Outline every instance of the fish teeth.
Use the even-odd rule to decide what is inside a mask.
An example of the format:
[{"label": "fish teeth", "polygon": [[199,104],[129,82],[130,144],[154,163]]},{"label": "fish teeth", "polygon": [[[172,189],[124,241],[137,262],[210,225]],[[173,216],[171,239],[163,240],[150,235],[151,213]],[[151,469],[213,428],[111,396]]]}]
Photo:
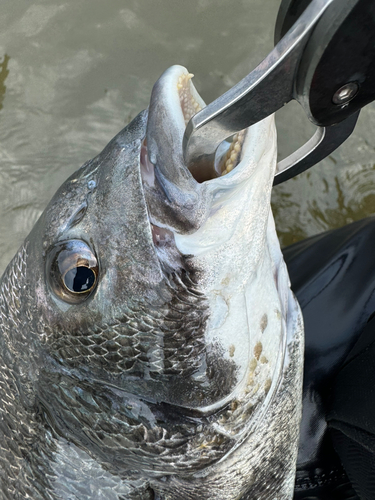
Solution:
[{"label": "fish teeth", "polygon": [[179,93],[179,97],[184,118],[185,125],[188,123],[192,116],[202,109],[200,105],[194,98],[191,93],[190,88],[189,82],[194,75],[191,73],[184,73],[180,75],[177,84],[177,88]]},{"label": "fish teeth", "polygon": [[245,135],[245,130],[243,130],[233,136],[232,142],[229,148],[221,162],[224,168],[221,173],[222,177],[232,171],[239,162],[243,143]]}]

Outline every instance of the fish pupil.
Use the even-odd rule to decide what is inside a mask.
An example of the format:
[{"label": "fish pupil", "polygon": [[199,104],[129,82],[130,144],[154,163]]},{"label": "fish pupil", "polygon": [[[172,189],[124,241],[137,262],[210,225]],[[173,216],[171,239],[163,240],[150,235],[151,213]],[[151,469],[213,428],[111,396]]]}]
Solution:
[{"label": "fish pupil", "polygon": [[71,291],[76,293],[80,293],[85,292],[91,289],[95,282],[95,274],[90,268],[83,266],[79,266],[71,269],[65,274],[64,279],[65,286]]}]

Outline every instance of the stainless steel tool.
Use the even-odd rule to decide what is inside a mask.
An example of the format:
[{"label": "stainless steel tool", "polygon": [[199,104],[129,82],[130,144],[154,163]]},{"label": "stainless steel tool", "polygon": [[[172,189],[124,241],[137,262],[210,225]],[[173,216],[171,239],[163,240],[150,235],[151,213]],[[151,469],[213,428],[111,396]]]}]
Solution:
[{"label": "stainless steel tool", "polygon": [[236,85],[191,118],[187,125],[183,141],[184,157],[192,173],[198,178],[207,178],[205,171],[211,171],[216,150],[222,141],[273,113],[293,99],[301,104],[310,120],[317,125],[317,132],[307,143],[292,154],[278,163],[274,184],[280,183],[306,170],[327,156],[345,141],[353,131],[361,108],[375,99],[375,0],[283,0],[279,11],[275,33],[276,46],[256,68]]}]

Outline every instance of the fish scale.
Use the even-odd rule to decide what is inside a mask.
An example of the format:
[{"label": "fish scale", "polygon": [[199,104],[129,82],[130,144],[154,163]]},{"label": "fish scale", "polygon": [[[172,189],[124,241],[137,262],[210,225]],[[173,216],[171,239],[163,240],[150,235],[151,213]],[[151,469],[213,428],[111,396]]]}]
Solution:
[{"label": "fish scale", "polygon": [[[112,410],[110,416],[103,409],[103,402],[98,393],[89,395],[96,403],[93,410],[95,414],[88,417],[86,413],[87,404],[75,395],[76,381],[69,386],[67,385],[69,381],[65,381],[64,388],[64,398],[61,394],[61,378],[54,382],[49,375],[48,385],[53,389],[52,403],[56,399],[56,405],[61,407],[60,401],[65,399],[64,411],[61,416],[55,417],[61,426],[59,432],[73,442],[79,442],[81,432],[89,437],[87,444],[89,452],[90,443],[95,443],[99,441],[111,450],[116,450],[117,461],[121,461],[124,472],[138,460],[141,460],[143,464],[158,470],[156,457],[159,457],[161,470],[168,469],[168,463],[172,467],[171,472],[175,467],[189,470],[192,466],[200,468],[208,462],[216,461],[226,452],[225,438],[220,437],[220,448],[215,449],[215,439],[218,435],[208,430],[206,436],[197,435],[197,439],[207,443],[205,447],[207,452],[206,460],[198,464],[197,461],[201,462],[200,454],[191,443],[191,436],[196,435],[194,422],[186,423],[184,427],[179,424],[171,427],[169,431],[164,427],[147,428],[145,424],[141,424],[135,414],[129,409],[125,412],[121,408],[118,412]],[[74,427],[73,422],[81,427],[74,435]],[[146,460],[148,455],[151,461]],[[124,458],[119,458],[120,453]],[[138,459],[133,456],[139,455]],[[69,411],[69,415],[64,413]]]},{"label": "fish scale", "polygon": [[[185,303],[192,313],[186,317],[186,306],[182,310],[174,303],[165,313],[165,317],[159,312],[153,320],[153,325],[146,325],[142,319],[138,320],[136,316],[123,317],[108,324],[101,328],[93,327],[93,331],[81,331],[76,328],[71,332],[67,331],[61,332],[60,328],[52,328],[43,322],[38,328],[44,332],[45,342],[51,343],[51,347],[56,357],[75,364],[83,361],[90,355],[92,366],[96,365],[111,372],[121,373],[125,371],[142,371],[142,365],[146,364],[150,372],[154,371],[148,355],[150,347],[163,350],[163,359],[157,362],[164,364],[163,374],[167,375],[187,373],[195,371],[201,364],[200,357],[204,349],[204,342],[199,338],[202,334],[205,316],[197,314],[197,309],[204,312],[204,303],[193,295],[194,303]],[[158,345],[157,335],[162,336],[162,344]],[[155,372],[160,371],[160,367],[156,365]],[[192,350],[196,354],[192,360]],[[198,308],[195,302],[199,300]],[[145,325],[149,329],[144,331]]]},{"label": "fish scale", "polygon": [[[4,499],[24,498],[51,499],[51,490],[48,477],[53,474],[50,468],[51,452],[55,448],[50,434],[45,429],[39,417],[20,390],[20,386],[27,390],[29,381],[25,380],[25,375],[19,372],[12,356],[4,342],[9,339],[10,332],[14,330],[16,324],[18,334],[23,332],[21,316],[17,314],[22,303],[20,299],[24,292],[26,269],[26,247],[23,246],[6,270],[4,274],[0,290],[0,320],[2,336],[1,341],[0,399],[2,409],[0,423],[1,440],[0,449],[1,492]],[[12,337],[13,342],[22,342],[22,337],[18,335]],[[31,393],[30,387],[27,392]]]}]

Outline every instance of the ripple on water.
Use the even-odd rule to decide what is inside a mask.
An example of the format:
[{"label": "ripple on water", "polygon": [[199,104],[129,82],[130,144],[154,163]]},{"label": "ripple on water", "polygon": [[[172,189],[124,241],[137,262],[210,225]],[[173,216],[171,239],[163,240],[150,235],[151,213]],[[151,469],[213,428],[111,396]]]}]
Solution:
[{"label": "ripple on water", "polygon": [[344,165],[337,168],[333,161],[327,169],[328,159],[311,170],[275,188],[273,194],[273,208],[279,236],[282,246],[286,246],[300,240],[320,232],[340,227],[375,213],[375,163],[356,163]]}]

